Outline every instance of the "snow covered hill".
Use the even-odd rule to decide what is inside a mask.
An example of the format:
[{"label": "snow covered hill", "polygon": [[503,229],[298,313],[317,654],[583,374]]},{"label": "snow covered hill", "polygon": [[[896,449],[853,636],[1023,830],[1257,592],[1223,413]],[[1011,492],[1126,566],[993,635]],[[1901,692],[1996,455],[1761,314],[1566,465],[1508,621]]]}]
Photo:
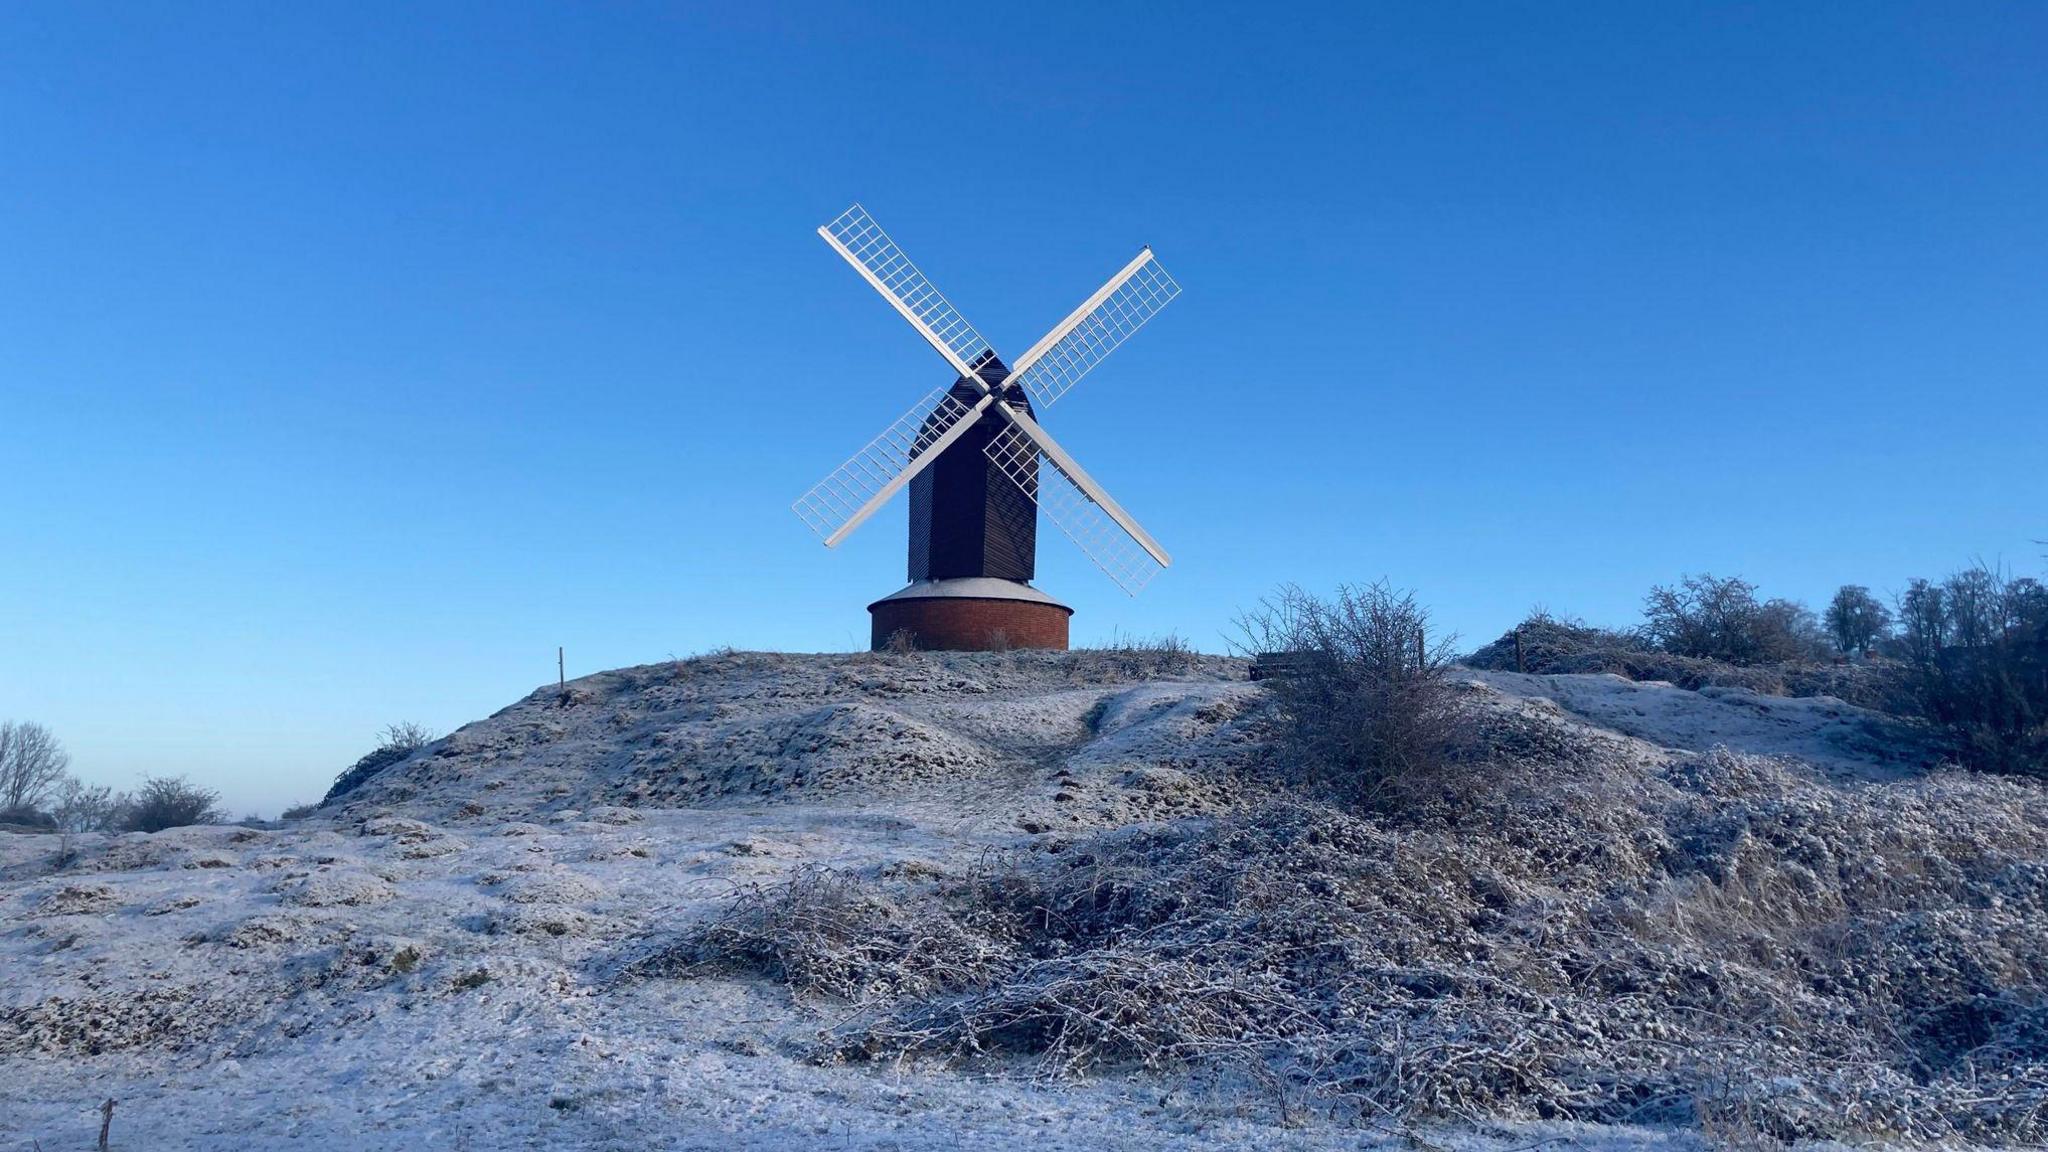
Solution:
[{"label": "snow covered hill", "polygon": [[[609,672],[543,690],[434,744],[300,823],[279,828],[210,827],[81,840],[61,867],[51,836],[0,837],[0,1149],[86,1147],[111,1096],[114,1148],[556,1148],[1344,1148],[1408,1144],[1391,1127],[1339,1122],[1227,1077],[1126,1069],[1068,1082],[982,1067],[844,1065],[818,1059],[817,1041],[850,1011],[747,976],[646,980],[633,966],[745,890],[814,864],[877,878],[958,875],[992,852],[1048,850],[1121,828],[1244,812],[1274,789],[1260,771],[1263,690],[1236,660],[1154,653],[899,655],[734,654]],[[1838,702],[1689,692],[1606,677],[1472,673],[1468,690],[1484,712],[1601,756],[1606,771],[1654,774],[1714,746],[1775,758],[1817,796],[1923,786],[1930,755],[1909,728]],[[1555,1137],[1588,1147],[1701,1144],[1698,1132],[1524,1119],[1434,1127],[1430,1141],[1501,1150]],[[2038,791],[2001,781],[1941,793],[2011,833],[2015,892],[2048,890]]]}]

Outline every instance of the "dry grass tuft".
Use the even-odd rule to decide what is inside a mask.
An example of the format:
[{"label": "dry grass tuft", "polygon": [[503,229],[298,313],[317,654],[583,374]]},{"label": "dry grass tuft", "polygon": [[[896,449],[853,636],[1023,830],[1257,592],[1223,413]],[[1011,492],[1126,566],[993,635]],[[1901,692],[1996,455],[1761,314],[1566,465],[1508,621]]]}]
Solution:
[{"label": "dry grass tuft", "polygon": [[2048,1133],[2048,809],[2032,786],[1960,775],[1845,791],[1771,761],[1717,751],[1656,773],[1586,757],[1507,775],[1400,826],[1319,803],[1283,801],[1231,818],[1125,829],[1041,855],[990,856],[966,876],[870,878],[811,868],[784,885],[755,888],[642,967],[648,973],[755,972],[862,1009],[829,1036],[821,1057],[866,1060],[936,1057],[970,1063],[1028,1058],[1056,1077],[1113,1065],[1233,1067],[1294,1086],[1364,1120],[1509,1117],[1680,1124],[1766,1142],[1834,1136],[2041,1142]]}]

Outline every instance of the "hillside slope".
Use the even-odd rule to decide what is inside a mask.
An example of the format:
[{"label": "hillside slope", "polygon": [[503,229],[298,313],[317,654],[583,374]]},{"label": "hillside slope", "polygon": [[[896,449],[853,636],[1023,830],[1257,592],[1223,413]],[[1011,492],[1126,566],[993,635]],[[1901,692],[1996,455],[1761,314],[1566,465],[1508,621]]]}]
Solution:
[{"label": "hillside slope", "polygon": [[[1709,1113],[1643,1100],[1634,1126],[1567,1121],[1624,1117],[1587,1084],[1678,1076],[1658,1004],[1696,1003],[1656,982],[1791,990],[1826,1027],[1741,1059],[1776,1095],[1741,1116],[1835,1132],[1850,1089],[1800,1081],[1815,1052],[1960,1135],[1994,1134],[2048,1082],[2030,1042],[2038,1045],[2048,833],[2038,788],[1930,772],[1912,731],[1834,701],[1691,693],[1612,678],[1471,673],[1468,694],[1501,753],[1436,824],[1383,828],[1300,808],[1262,754],[1263,693],[1236,660],[1135,653],[895,656],[732,655],[610,672],[540,691],[397,764],[301,825],[85,838],[60,869],[48,837],[0,836],[0,1147],[82,1145],[116,1097],[115,1146],[237,1148],[290,1137],[310,1147],[737,1147],[1354,1148],[1426,1121],[1436,1142],[1505,1149],[1556,1135],[1587,1146],[1696,1145]],[[1335,884],[1374,925],[1346,948],[1400,948],[1395,1009],[1416,1033],[1457,1026],[1484,1050],[1487,1030],[1594,1029],[1512,1083],[1470,1065],[1425,1084],[1447,1103],[1402,1122],[1348,1113],[1311,1086],[1272,1087],[1204,1062],[1156,1071],[1104,1064],[1083,1081],[1045,1079],[1019,1054],[848,1066],[820,1059],[824,1040],[924,1009],[907,999],[860,1009],[736,969],[648,976],[693,930],[820,866],[887,895],[905,915],[950,914],[961,879],[1004,868],[1057,896],[1074,860],[1122,854],[1165,883],[1216,862],[1210,834],[1279,843],[1295,819],[1349,855],[1272,856],[1259,880]],[[1887,1070],[1885,1053],[1789,960],[1761,956],[1727,910],[1755,921],[1875,923],[1905,960],[1869,963],[1868,974],[1929,998],[1921,1069]],[[1957,1060],[1993,1063],[2006,1082],[1966,1109],[1914,1085],[1956,1081]],[[1592,927],[1630,938],[1604,951],[1621,969],[1580,971]],[[1719,915],[1712,938],[1643,921],[1662,925]],[[1879,1108],[1864,1131],[1910,1123]],[[1832,945],[1853,956],[1859,927]]]},{"label": "hillside slope", "polygon": [[[1013,833],[1019,820],[1051,827],[1097,826],[1203,807],[1230,775],[1217,769],[1240,763],[1254,750],[1241,718],[1260,694],[1239,660],[1166,654],[1018,653],[995,656],[796,656],[750,653],[602,673],[574,681],[564,693],[548,687],[387,769],[340,801],[342,814],[388,807],[428,820],[527,818],[597,805],[704,808],[754,804],[885,804],[955,826]],[[1198,777],[1174,770],[1177,760],[1206,769]]]}]

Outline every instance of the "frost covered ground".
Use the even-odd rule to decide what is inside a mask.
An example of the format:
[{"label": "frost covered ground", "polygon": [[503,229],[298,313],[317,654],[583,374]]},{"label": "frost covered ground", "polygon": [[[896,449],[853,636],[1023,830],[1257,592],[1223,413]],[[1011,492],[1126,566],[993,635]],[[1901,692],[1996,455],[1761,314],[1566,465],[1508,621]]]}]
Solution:
[{"label": "frost covered ground", "polygon": [[[1020,1068],[838,1065],[816,1061],[817,1042],[851,1011],[754,978],[649,979],[629,967],[724,908],[745,885],[774,883],[809,863],[879,877],[957,873],[994,851],[1045,846],[1119,826],[1232,813],[1257,794],[1259,689],[1239,661],[1080,653],[902,657],[737,655],[604,673],[540,692],[431,746],[308,821],[276,829],[217,827],[83,839],[60,868],[51,836],[0,837],[0,1148],[88,1148],[111,1096],[114,1148],[1065,1148],[1416,1147],[1700,1147],[1695,1131],[1528,1122],[1400,1129],[1332,1122],[1259,1085],[1181,1073],[1114,1070],[1079,1081],[1045,1081]],[[1929,756],[1910,731],[1838,702],[1690,692],[1607,677],[1473,673],[1473,690],[1498,715],[1542,722],[1645,772],[1714,746],[1795,760],[1833,788],[1869,787],[1924,771]]]}]

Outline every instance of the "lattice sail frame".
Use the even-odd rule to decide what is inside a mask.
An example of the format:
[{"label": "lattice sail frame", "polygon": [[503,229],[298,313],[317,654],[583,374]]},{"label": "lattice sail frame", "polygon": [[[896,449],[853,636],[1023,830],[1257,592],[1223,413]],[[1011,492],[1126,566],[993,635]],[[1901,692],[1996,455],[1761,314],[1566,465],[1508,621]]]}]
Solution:
[{"label": "lattice sail frame", "polygon": [[[1169,561],[1126,514],[1116,509],[1105,491],[1091,497],[1088,484],[1039,448],[1011,411],[985,386],[980,402],[969,405],[952,396],[949,389],[937,389],[792,505],[799,515],[832,547],[937,455],[935,450],[992,404],[1012,420],[986,447],[986,454],[1090,559],[1127,593],[1135,596]],[[1181,291],[1147,248],[1015,363],[1010,382],[1022,386],[1041,405],[1051,405]],[[818,231],[964,376],[981,384],[977,370],[994,349],[930,282],[858,203]]]},{"label": "lattice sail frame", "polygon": [[1120,526],[1053,460],[1045,455],[1016,424],[1010,424],[988,442],[984,453],[1092,562],[1129,595],[1136,596],[1163,566]]},{"label": "lattice sail frame", "polygon": [[852,457],[799,498],[792,507],[808,526],[828,541],[873,497],[882,491],[948,431],[977,410],[954,395],[949,387],[935,389]]},{"label": "lattice sail frame", "polygon": [[965,373],[985,355],[993,355],[993,348],[962,316],[858,203],[821,229],[873,278],[880,289],[918,319],[957,361],[955,367]]},{"label": "lattice sail frame", "polygon": [[1035,360],[1019,369],[1012,381],[1026,389],[1036,407],[1048,407],[1176,297],[1181,289],[1148,250],[1138,268],[1073,328]]}]

